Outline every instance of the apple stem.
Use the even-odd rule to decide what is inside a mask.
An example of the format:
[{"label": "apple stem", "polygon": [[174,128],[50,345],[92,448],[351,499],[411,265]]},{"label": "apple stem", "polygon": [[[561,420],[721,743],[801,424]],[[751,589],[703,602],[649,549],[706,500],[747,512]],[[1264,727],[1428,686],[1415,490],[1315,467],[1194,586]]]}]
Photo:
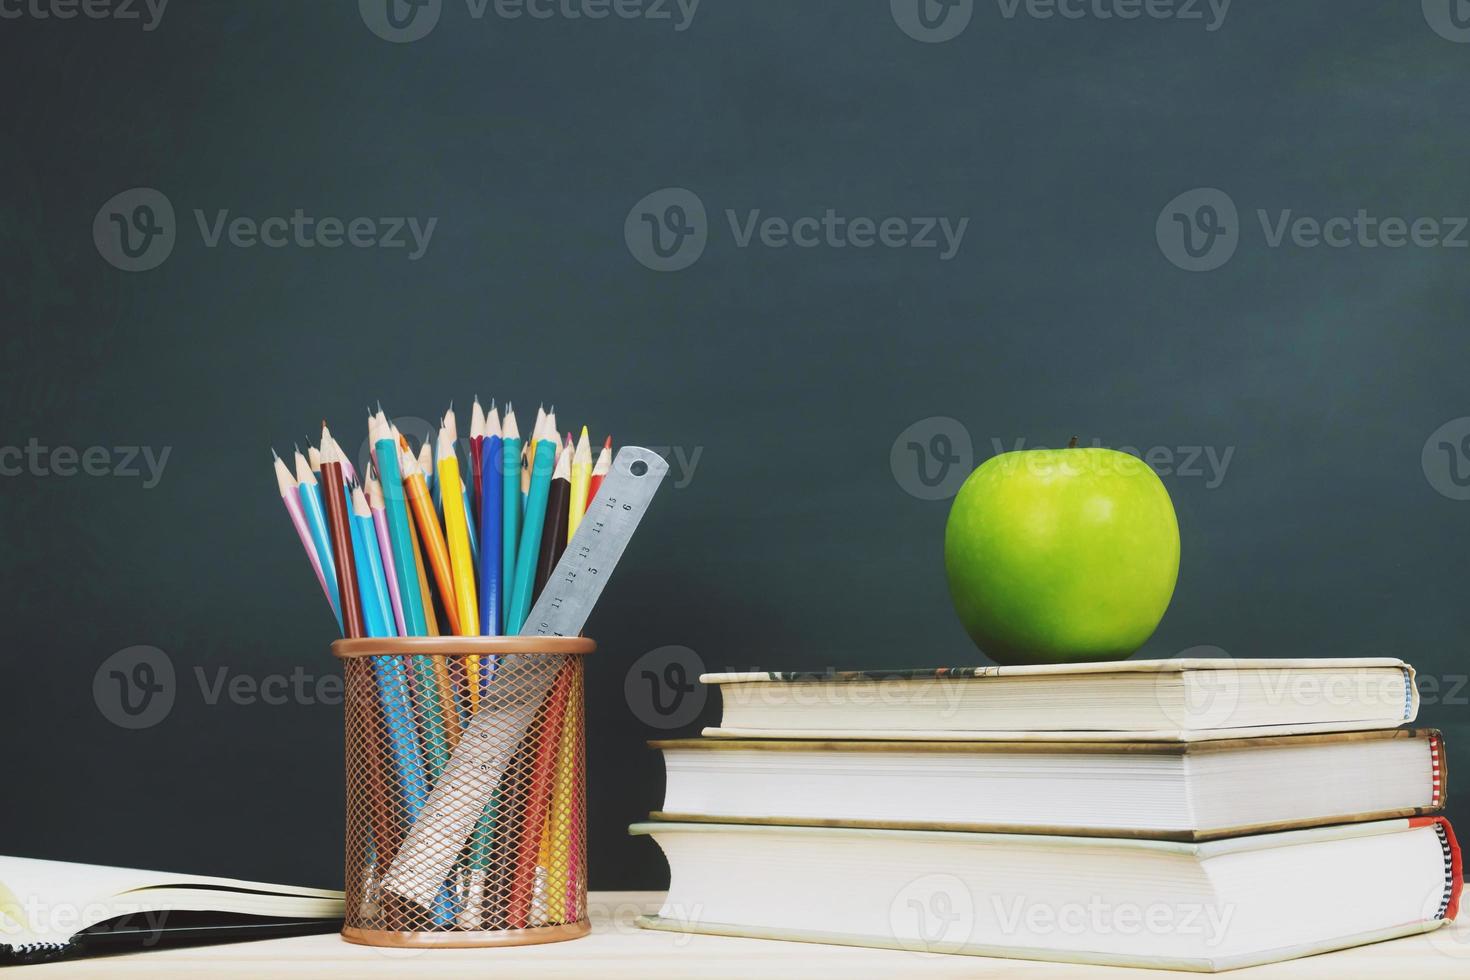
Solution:
[{"label": "apple stem", "polygon": [[1068,444],[1068,448],[1076,448],[1078,445],[1078,438],[1076,435],[1072,435]]}]

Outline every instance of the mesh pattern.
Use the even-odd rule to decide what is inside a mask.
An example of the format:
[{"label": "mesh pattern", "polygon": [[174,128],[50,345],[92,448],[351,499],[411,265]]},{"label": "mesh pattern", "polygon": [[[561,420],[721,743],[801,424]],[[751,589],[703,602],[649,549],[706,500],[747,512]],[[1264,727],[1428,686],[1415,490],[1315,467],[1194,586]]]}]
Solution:
[{"label": "mesh pattern", "polygon": [[569,654],[437,655],[363,655],[344,659],[346,722],[346,925],[349,929],[398,934],[395,945],[415,940],[401,934],[422,934],[423,941],[452,943],[455,939],[497,941],[493,933],[572,926],[586,922],[586,857],[584,764],[583,657]]}]

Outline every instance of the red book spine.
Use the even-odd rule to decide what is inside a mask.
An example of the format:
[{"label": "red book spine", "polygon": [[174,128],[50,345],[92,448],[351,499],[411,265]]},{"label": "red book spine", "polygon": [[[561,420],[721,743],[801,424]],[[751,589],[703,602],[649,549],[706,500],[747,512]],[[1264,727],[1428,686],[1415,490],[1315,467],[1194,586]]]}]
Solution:
[{"label": "red book spine", "polygon": [[1436,918],[1451,920],[1456,918],[1463,885],[1463,867],[1460,847],[1448,819],[1438,816],[1409,818],[1408,822],[1411,827],[1435,826],[1444,854],[1445,897]]}]

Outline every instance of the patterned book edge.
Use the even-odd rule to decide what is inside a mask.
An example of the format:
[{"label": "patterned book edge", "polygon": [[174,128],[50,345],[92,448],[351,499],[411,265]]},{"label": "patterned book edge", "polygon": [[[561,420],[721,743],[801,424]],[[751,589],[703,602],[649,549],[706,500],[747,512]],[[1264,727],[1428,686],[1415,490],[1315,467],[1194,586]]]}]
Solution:
[{"label": "patterned book edge", "polygon": [[1456,919],[1463,884],[1462,861],[1459,844],[1447,819],[1440,817],[1424,817],[1409,819],[1409,826],[1414,827],[1433,825],[1443,853],[1444,893],[1434,919]]}]

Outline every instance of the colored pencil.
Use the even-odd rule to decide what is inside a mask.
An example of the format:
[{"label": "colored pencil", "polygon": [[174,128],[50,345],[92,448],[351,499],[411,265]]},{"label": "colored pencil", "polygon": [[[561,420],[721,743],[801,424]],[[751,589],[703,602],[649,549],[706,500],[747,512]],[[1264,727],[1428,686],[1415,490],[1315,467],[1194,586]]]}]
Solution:
[{"label": "colored pencil", "polygon": [[334,459],[341,464],[345,482],[349,484],[359,484],[357,474],[351,461],[341,450],[340,446],[330,432],[325,421],[323,421],[321,438],[323,450],[329,442],[335,449]]},{"label": "colored pencil", "polygon": [[605,477],[610,472],[612,455],[611,451],[612,443],[612,438],[608,435],[595,463],[589,483],[588,508],[596,496]]},{"label": "colored pencil", "polygon": [[322,451],[321,488],[328,527],[331,532],[334,560],[336,567],[344,633],[348,638],[361,638],[365,633],[350,536],[350,527],[342,468],[329,446]]},{"label": "colored pencil", "polygon": [[480,574],[479,593],[481,634],[489,636],[500,635],[501,608],[501,578],[503,559],[502,527],[503,515],[502,493],[504,484],[499,467],[502,450],[502,436],[496,431],[485,436],[480,458],[482,492],[480,512]]},{"label": "colored pencil", "polygon": [[[452,403],[444,417],[441,427],[441,435],[447,431],[447,449],[441,452],[436,439],[435,472],[437,478],[439,462],[447,455],[455,460],[460,477],[461,512],[465,518],[468,540],[472,559],[478,564],[478,539],[475,516],[471,500],[469,481],[464,480],[464,469],[458,466],[458,442],[457,418]],[[439,508],[441,520],[445,519],[442,501],[442,488],[440,488],[436,502]],[[467,635],[479,635],[477,631]],[[437,479],[435,486],[439,486]]]},{"label": "colored pencil", "polygon": [[272,448],[273,464],[281,497],[296,532],[324,594],[336,615],[340,618],[334,598],[333,590],[328,588],[321,560],[317,553],[312,533],[303,509],[297,482]]},{"label": "colored pencil", "polygon": [[[541,844],[554,778],[554,759],[569,691],[570,671],[562,670],[558,674],[543,706],[539,724],[539,733],[533,741],[535,749],[528,797],[523,806],[515,844],[516,865],[512,883],[509,915],[511,928],[525,928],[529,923],[534,895]],[[553,448],[548,444],[538,445],[538,462]],[[533,476],[533,495],[536,482]]]},{"label": "colored pencil", "polygon": [[420,470],[418,462],[406,451],[400,458],[405,490],[410,509],[414,516],[427,564],[432,572],[443,603],[451,634],[462,636],[448,548],[435,509],[429,495],[425,474]]},{"label": "colored pencil", "polygon": [[[372,662],[388,724],[390,745],[410,822],[416,817],[427,797],[427,789],[408,689],[403,672],[402,658],[393,657],[373,657]],[[380,548],[369,503],[359,488],[353,494],[353,524],[355,553],[369,636],[396,636],[389,613],[383,604],[387,598],[387,585]]]},{"label": "colored pencil", "polygon": [[483,449],[483,443],[486,436],[486,417],[476,396],[472,404],[471,413],[470,438],[469,442],[471,483],[472,487],[470,513],[477,516],[480,512],[483,491],[481,462]]},{"label": "colored pencil", "polygon": [[385,517],[388,526],[392,560],[402,604],[404,636],[429,636],[425,612],[426,595],[422,593],[415,569],[414,554],[415,549],[401,473],[398,437],[380,410],[370,426],[370,439],[374,448],[375,464],[380,475]]},{"label": "colored pencil", "polygon": [[[476,636],[480,635],[478,602],[476,597],[474,566],[470,548],[458,460],[450,439],[450,429],[446,426],[440,429],[438,444],[439,479],[443,488],[445,531],[452,568],[454,591],[452,600],[457,610],[458,636]],[[471,715],[479,709],[479,655],[466,655],[464,684],[468,696],[464,700]]]},{"label": "colored pencil", "polygon": [[339,629],[342,629],[341,608],[335,560],[329,531],[327,525],[319,483],[306,460],[298,448],[295,453],[296,477],[300,502],[314,542],[317,556],[321,563],[332,606],[338,620]]},{"label": "colored pencil", "polygon": [[502,617],[500,627],[500,635],[510,635],[507,618],[513,586],[520,534],[520,518],[522,510],[520,463],[522,448],[520,435],[513,406],[508,403],[503,428],[501,473],[503,482],[502,520],[502,550],[501,603]]},{"label": "colored pencil", "polygon": [[568,541],[567,528],[569,517],[571,462],[572,450],[564,446],[558,454],[546,502],[544,523],[531,602],[536,601],[565,549]]},{"label": "colored pencil", "polygon": [[572,458],[570,480],[570,499],[567,532],[567,540],[570,541],[587,510],[590,499],[590,487],[593,464],[591,455],[587,428],[583,426]]},{"label": "colored pencil", "polygon": [[407,625],[405,618],[395,560],[391,544],[391,537],[381,483],[374,474],[370,473],[367,482],[366,493],[372,517],[379,555],[392,609],[394,633],[389,635],[408,636]]},{"label": "colored pencil", "polygon": [[[575,792],[576,776],[580,762],[580,740],[577,736],[580,723],[581,677],[576,677],[569,691],[556,750],[555,774],[553,778],[551,805],[543,838],[550,852],[540,860],[547,870],[547,891],[549,910],[553,921],[565,921],[567,897],[577,855],[573,852],[576,835],[571,832],[576,804]],[[559,837],[564,837],[564,848],[559,849],[551,845]],[[562,669],[570,674],[573,669],[569,666]]]},{"label": "colored pencil", "polygon": [[530,610],[537,565],[537,558],[546,511],[546,506],[556,454],[555,440],[539,440],[537,448],[516,563],[514,588],[505,631],[507,635],[518,635]]}]

